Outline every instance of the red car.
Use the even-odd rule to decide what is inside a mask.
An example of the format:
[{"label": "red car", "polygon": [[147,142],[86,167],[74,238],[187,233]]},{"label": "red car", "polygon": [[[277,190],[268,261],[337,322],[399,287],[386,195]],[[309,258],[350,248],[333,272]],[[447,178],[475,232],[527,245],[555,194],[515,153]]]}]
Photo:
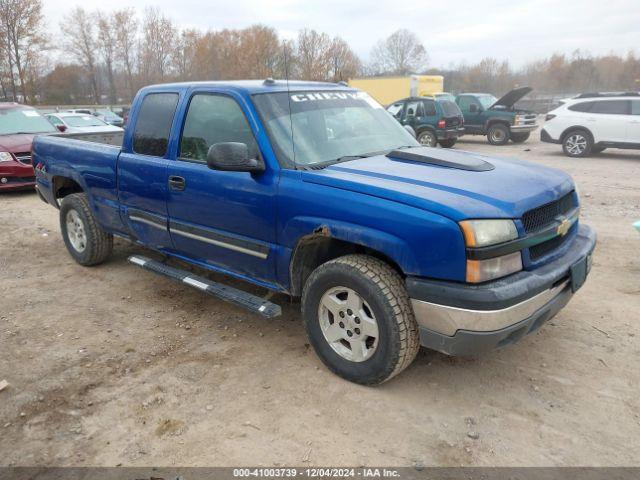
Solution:
[{"label": "red car", "polygon": [[34,136],[41,134],[48,134],[57,132],[56,128],[34,108],[14,103],[0,103],[0,191],[33,188],[35,184],[34,171],[31,160],[31,147]]}]

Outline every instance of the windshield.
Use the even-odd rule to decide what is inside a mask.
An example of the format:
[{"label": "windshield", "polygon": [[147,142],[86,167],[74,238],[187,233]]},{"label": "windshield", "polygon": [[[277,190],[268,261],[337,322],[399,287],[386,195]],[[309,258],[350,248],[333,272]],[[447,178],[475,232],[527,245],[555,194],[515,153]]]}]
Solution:
[{"label": "windshield", "polygon": [[86,127],[105,126],[105,123],[99,119],[93,116],[87,115],[80,115],[76,116],[65,116],[61,118],[68,126],[73,127]]},{"label": "windshield", "polygon": [[285,92],[253,95],[254,102],[265,125],[280,161],[284,166],[293,167],[328,163],[375,153],[388,151],[403,146],[419,146],[418,142],[380,105],[367,94],[363,92],[347,91],[326,91],[306,92],[297,91],[289,93]]},{"label": "windshield", "polygon": [[497,100],[497,98],[492,95],[480,95],[477,97],[483,108],[486,109],[490,108]]},{"label": "windshield", "polygon": [[96,113],[102,115],[106,118],[111,119],[119,119],[120,117],[113,112],[109,110],[97,110]]},{"label": "windshield", "polygon": [[53,132],[57,131],[47,120],[34,109],[24,108],[0,109],[0,135],[23,134],[29,134]]}]

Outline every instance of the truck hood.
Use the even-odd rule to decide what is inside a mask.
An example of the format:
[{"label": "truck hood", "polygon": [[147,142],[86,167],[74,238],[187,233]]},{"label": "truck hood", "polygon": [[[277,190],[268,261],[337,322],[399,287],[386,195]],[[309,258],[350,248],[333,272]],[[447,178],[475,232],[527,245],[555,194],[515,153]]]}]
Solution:
[{"label": "truck hood", "polygon": [[[458,156],[461,165],[483,162],[490,164],[495,168],[475,171],[451,166],[445,166],[423,161],[413,161],[381,155],[336,164],[320,170],[301,172],[303,181],[379,197],[443,215],[455,221],[473,218],[518,218],[528,210],[552,201],[573,190],[575,186],[570,176],[562,171],[514,159],[489,157],[462,151],[447,151],[448,162]],[[437,157],[438,149],[431,149]]]},{"label": "truck hood", "polygon": [[501,97],[489,108],[502,107],[508,109],[512,108],[517,102],[533,90],[533,88],[529,87],[521,87],[512,90]]}]

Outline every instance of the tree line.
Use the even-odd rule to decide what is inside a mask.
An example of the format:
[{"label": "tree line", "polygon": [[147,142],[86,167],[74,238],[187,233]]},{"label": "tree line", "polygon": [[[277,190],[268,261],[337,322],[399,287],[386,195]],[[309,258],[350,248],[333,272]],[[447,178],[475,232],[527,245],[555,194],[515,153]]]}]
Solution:
[{"label": "tree line", "polygon": [[367,62],[362,61],[343,38],[310,29],[301,29],[295,39],[282,39],[274,28],[259,23],[242,29],[202,30],[179,27],[158,8],[148,8],[141,12],[131,8],[109,11],[90,11],[77,6],[66,15],[60,25],[60,35],[54,38],[45,34],[42,0],[0,0],[0,98],[36,104],[128,103],[140,87],[154,83],[178,81],[283,78],[338,82],[357,76],[404,75],[412,73],[441,74],[445,76],[445,89],[452,92],[481,91],[499,94],[519,85],[530,85],[539,91],[550,93],[571,93],[601,90],[640,90],[640,59],[632,51],[625,56],[613,54],[595,57],[579,51],[570,55],[556,54],[515,70],[507,61],[486,58],[473,65],[462,64],[446,69],[429,68],[427,50],[415,33],[401,29],[374,44]]}]

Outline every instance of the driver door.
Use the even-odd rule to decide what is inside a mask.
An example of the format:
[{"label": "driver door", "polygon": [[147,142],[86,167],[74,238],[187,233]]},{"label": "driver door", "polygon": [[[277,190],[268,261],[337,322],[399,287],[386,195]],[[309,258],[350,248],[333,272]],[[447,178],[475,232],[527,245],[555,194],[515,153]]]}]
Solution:
[{"label": "driver door", "polygon": [[206,164],[207,152],[212,145],[223,142],[238,142],[247,144],[250,154],[257,158],[261,154],[245,111],[233,94],[222,91],[195,91],[189,99],[180,137],[176,158],[169,162],[167,179],[169,224],[172,241],[178,253],[193,260],[223,269],[229,272],[269,281],[273,277],[275,242],[275,206],[274,201],[277,184],[277,178],[271,168],[261,173],[210,170]]}]

